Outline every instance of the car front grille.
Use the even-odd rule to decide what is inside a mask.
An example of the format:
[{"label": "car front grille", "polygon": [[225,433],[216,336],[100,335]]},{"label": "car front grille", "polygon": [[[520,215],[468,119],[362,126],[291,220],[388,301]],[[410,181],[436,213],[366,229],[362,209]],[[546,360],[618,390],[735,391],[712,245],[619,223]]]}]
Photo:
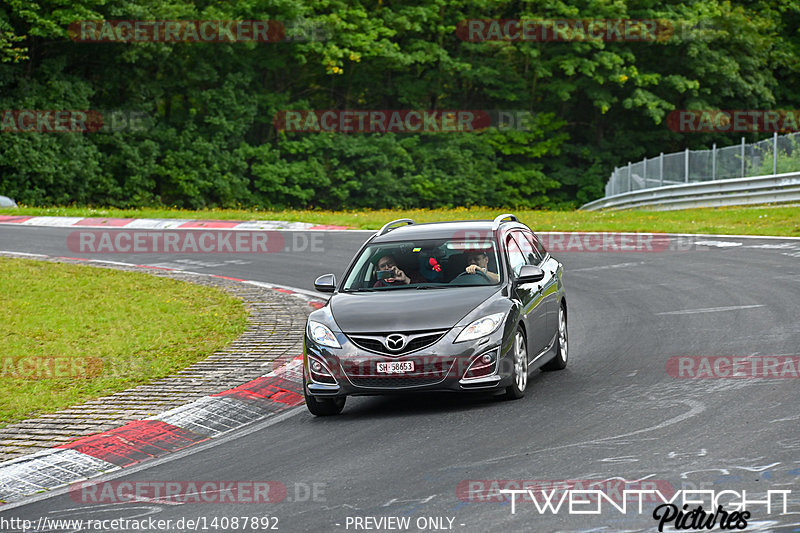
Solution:
[{"label": "car front grille", "polygon": [[447,330],[440,330],[436,331],[424,331],[403,333],[407,338],[405,346],[400,350],[395,351],[389,350],[386,346],[386,337],[391,334],[378,333],[372,334],[347,334],[349,340],[358,347],[365,350],[392,356],[397,356],[409,353],[431,346],[440,340],[447,332]]},{"label": "car front grille", "polygon": [[374,338],[363,337],[359,337],[349,336],[350,340],[358,347],[366,350],[380,353],[384,353],[387,351],[383,343],[379,340]]},{"label": "car front grille", "polygon": [[391,376],[384,377],[382,376],[374,376],[370,377],[352,377],[351,381],[355,386],[369,388],[387,388],[396,389],[432,385],[442,381],[445,377],[413,377]]}]

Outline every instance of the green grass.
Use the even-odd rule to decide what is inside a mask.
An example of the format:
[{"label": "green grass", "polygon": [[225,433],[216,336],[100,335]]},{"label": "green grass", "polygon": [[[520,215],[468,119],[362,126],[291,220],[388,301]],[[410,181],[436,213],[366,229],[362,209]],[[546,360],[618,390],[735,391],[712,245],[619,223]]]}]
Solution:
[{"label": "green grass", "polygon": [[472,208],[393,210],[330,211],[318,210],[277,210],[273,211],[216,209],[195,211],[159,209],[143,209],[133,210],[67,207],[3,209],[0,214],[48,216],[122,217],[127,218],[184,218],[230,220],[283,220],[347,226],[358,229],[378,229],[388,221],[399,218],[411,218],[418,222],[428,222],[448,220],[492,218],[500,213],[512,212],[536,231],[606,231],[700,233],[800,236],[800,206],[788,207],[762,207],[706,208],[675,211],[635,211],[601,212],[516,210],[509,208]]},{"label": "green grass", "polygon": [[245,328],[247,313],[241,301],[217,289],[138,273],[62,263],[0,258],[0,339],[3,348],[0,357],[0,426],[63,408],[87,400],[122,390],[174,372],[206,357],[234,340]]}]

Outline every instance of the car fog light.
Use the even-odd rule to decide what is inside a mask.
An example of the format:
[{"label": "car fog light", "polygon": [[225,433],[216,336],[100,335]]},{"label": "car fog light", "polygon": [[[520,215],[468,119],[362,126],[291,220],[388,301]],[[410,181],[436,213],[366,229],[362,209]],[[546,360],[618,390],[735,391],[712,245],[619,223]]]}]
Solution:
[{"label": "car fog light", "polygon": [[494,349],[475,358],[463,375],[463,379],[470,379],[488,376],[494,374],[496,367],[498,349]]},{"label": "car fog light", "polygon": [[326,365],[314,358],[309,357],[309,370],[312,381],[319,383],[336,384],[336,380],[326,366]]}]

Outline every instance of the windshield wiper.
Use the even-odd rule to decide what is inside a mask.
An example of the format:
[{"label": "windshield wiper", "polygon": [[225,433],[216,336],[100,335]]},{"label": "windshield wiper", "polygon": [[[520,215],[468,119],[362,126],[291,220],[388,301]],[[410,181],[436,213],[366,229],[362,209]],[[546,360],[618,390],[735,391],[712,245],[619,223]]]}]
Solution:
[{"label": "windshield wiper", "polygon": [[451,286],[446,284],[444,285],[420,285],[415,288],[418,290],[439,289],[443,289],[448,287]]}]

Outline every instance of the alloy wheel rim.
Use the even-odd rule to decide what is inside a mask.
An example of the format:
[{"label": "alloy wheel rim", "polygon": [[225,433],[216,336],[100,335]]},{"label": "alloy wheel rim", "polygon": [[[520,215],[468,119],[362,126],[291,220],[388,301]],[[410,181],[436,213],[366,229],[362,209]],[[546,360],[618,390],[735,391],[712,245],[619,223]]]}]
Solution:
[{"label": "alloy wheel rim", "polygon": [[559,311],[559,345],[562,359],[566,361],[568,357],[568,345],[566,323],[566,317],[562,306]]},{"label": "alloy wheel rim", "polygon": [[527,383],[527,360],[525,352],[524,338],[521,332],[517,332],[515,340],[515,380],[517,388],[521,392],[525,390]]}]

